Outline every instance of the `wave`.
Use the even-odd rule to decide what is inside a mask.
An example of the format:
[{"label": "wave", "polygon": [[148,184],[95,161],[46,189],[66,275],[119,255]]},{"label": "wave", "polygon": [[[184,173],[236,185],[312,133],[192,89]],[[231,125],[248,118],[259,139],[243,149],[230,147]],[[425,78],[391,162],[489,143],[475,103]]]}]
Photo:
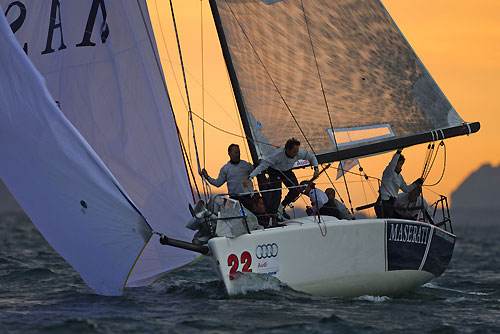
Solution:
[{"label": "wave", "polygon": [[197,298],[218,299],[223,299],[227,298],[227,294],[225,290],[224,284],[220,281],[216,280],[211,281],[201,282],[183,281],[179,280],[174,283],[167,283],[165,288],[165,283],[156,285],[156,286],[165,291],[167,295],[171,295],[183,297]]},{"label": "wave", "polygon": [[457,303],[462,302],[468,300],[464,297],[451,297],[453,298],[448,298],[443,301],[446,303]]},{"label": "wave", "polygon": [[385,302],[386,301],[391,300],[391,298],[387,296],[378,296],[365,295],[355,298],[354,299],[354,300],[367,301],[377,303]]}]

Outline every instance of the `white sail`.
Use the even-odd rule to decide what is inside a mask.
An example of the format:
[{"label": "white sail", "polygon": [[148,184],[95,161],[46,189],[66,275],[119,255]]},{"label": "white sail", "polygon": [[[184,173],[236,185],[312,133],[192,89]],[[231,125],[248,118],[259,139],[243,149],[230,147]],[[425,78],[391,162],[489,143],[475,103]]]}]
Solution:
[{"label": "white sail", "polygon": [[[183,227],[190,217],[187,205],[192,198],[169,98],[163,78],[145,0],[124,0],[118,1],[88,0],[68,1],[50,0],[22,1],[0,0],[1,4],[18,41],[47,82],[47,86],[54,99],[60,101],[62,111],[92,147],[120,183],[133,202],[146,218],[154,230],[180,240],[191,240],[193,232]],[[151,282],[168,272],[194,260],[196,255],[190,252],[160,245],[155,235],[144,251],[128,281],[129,285],[143,285]]]},{"label": "white sail", "polygon": [[105,295],[121,295],[127,278],[137,258],[151,236],[151,230],[147,223],[125,196],[121,187],[94,152],[59,109],[46,87],[44,80],[26,56],[16,40],[4,17],[0,17],[0,101],[0,150],[2,158],[0,165],[0,175],[33,222],[48,241],[78,272],[84,280],[95,292]]}]

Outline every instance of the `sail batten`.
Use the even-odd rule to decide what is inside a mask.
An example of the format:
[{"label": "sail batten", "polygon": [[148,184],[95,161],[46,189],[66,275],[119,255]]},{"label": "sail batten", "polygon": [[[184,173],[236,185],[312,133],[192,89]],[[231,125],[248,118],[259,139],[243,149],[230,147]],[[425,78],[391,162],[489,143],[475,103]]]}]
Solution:
[{"label": "sail batten", "polygon": [[295,137],[303,141],[320,157],[335,151],[343,151],[387,141],[391,141],[461,125],[463,121],[441,91],[379,0],[210,0],[226,61],[236,95],[240,95],[238,106],[243,119],[248,119],[247,134],[255,139],[256,151],[260,158],[270,152],[272,146],[258,143],[262,142],[281,147],[288,138]]}]

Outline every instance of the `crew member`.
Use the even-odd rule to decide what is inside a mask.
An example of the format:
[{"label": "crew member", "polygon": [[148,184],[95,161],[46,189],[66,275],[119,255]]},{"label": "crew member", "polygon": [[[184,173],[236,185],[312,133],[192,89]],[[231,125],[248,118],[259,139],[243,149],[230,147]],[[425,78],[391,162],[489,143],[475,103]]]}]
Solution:
[{"label": "crew member", "polygon": [[[310,198],[312,207],[310,212],[307,211],[309,215],[315,214],[319,211],[320,215],[324,214],[321,210],[328,201],[328,196],[321,190],[316,188],[314,183],[306,180],[301,182],[300,185],[304,186],[304,188],[299,188],[299,191],[302,191],[302,193]],[[329,215],[328,213],[324,215]]]},{"label": "crew member", "polygon": [[404,219],[425,221],[432,223],[431,213],[429,205],[421,195],[422,193],[422,189],[419,185],[412,190],[408,193],[399,194],[396,200],[394,205],[395,213],[396,218],[400,218]]},{"label": "crew member", "polygon": [[294,187],[298,186],[297,179],[292,169],[295,163],[301,159],[309,161],[310,164],[314,166],[314,176],[319,175],[318,163],[315,155],[300,147],[300,143],[297,139],[293,138],[287,141],[284,147],[277,149],[268,156],[264,157],[259,165],[250,175],[248,179],[244,181],[244,186],[248,185],[251,179],[267,169],[269,176],[270,189],[275,189],[270,197],[269,204],[268,213],[275,214],[278,212],[285,218],[290,218],[284,209],[287,205],[293,202],[299,196],[299,191],[295,188],[290,188],[287,195],[280,205],[282,182],[287,187]]},{"label": "crew member", "polygon": [[328,201],[323,207],[324,212],[328,212],[332,213],[331,215],[336,217],[339,219],[352,220],[353,216],[347,207],[340,201],[335,198],[336,196],[335,190],[332,188],[328,188],[324,191],[328,198]]},{"label": "crew member", "polygon": [[416,187],[423,184],[423,180],[421,178],[417,179],[414,183],[408,186],[404,180],[403,176],[401,175],[402,167],[405,161],[405,157],[401,154],[402,150],[397,150],[389,164],[384,170],[381,183],[379,190],[380,197],[380,205],[377,211],[377,218],[390,218],[394,217],[394,202],[398,194],[399,189],[406,193],[408,193]]},{"label": "crew member", "polygon": [[275,223],[272,218],[274,218],[272,216],[267,213],[263,199],[260,194],[255,194],[253,198],[256,204],[255,207],[255,211],[254,213],[257,218],[259,224],[265,228],[270,227],[274,227],[272,226],[276,224]]},{"label": "crew member", "polygon": [[[211,178],[205,168],[202,170],[202,174],[209,183],[216,187],[220,187],[227,182],[227,186],[228,192],[231,198],[238,199],[238,196],[244,207],[253,212],[255,211],[255,202],[251,194],[247,194],[254,191],[252,182],[248,182],[244,187],[243,181],[248,179],[250,174],[254,169],[252,164],[246,161],[240,159],[240,150],[238,144],[231,144],[228,148],[228,154],[231,160],[225,164],[221,169],[217,179]],[[239,195],[243,193],[248,193],[245,195]]]}]

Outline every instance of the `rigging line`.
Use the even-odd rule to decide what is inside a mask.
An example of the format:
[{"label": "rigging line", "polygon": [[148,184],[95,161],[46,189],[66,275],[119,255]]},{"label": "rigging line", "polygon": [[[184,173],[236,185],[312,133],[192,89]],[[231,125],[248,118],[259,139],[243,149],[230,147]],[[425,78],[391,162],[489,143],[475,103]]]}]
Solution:
[{"label": "rigging line", "polygon": [[442,196],[440,194],[430,188],[426,188],[426,190],[427,190],[438,196]]},{"label": "rigging line", "polygon": [[172,0],[169,1],[170,4],[172,19],[174,27],[179,54],[180,61],[182,70],[185,88],[188,107],[188,111],[191,112],[191,108],[190,101],[187,84],[186,76],[184,68],[183,59],[181,49],[180,42],[177,29],[175,17],[173,7]]},{"label": "rigging line", "polygon": [[337,188],[336,188],[327,171],[325,171],[325,174],[330,182],[330,183],[332,186],[332,187],[339,197],[342,203],[344,203],[344,201],[340,193]]},{"label": "rigging line", "polygon": [[[230,114],[217,100],[210,92],[210,91],[205,88],[204,91],[205,94],[212,99],[215,104],[225,113],[232,122],[233,124],[237,125],[238,123],[232,118]],[[200,86],[201,86],[201,84],[191,72],[187,69],[185,69],[185,70],[188,76],[189,75],[193,82]],[[175,65],[181,66],[180,65],[180,63],[177,63],[170,60],[166,58],[161,58],[160,56],[160,60],[170,62]],[[186,106],[186,111],[187,109],[187,104]],[[238,118],[239,120],[239,115]]]},{"label": "rigging line", "polygon": [[[344,169],[344,165],[342,161],[339,161],[340,167],[341,165],[342,173],[342,174],[344,182],[348,197],[349,202],[351,209],[351,213],[354,214],[353,206],[352,203],[349,189],[347,183],[345,174],[346,174]],[[333,133],[333,130],[332,131]]]},{"label": "rigging line", "polygon": [[424,165],[422,171],[422,179],[424,174],[424,173],[426,169],[428,161],[429,158],[428,158],[431,146],[431,143],[429,143],[427,147],[426,153],[424,159]]},{"label": "rigging line", "polygon": [[[151,49],[153,53],[161,79],[165,93],[169,100],[169,103],[171,103],[170,100],[166,83],[165,77],[162,69],[158,51],[156,50],[151,33],[148,28],[148,25],[141,5],[139,0],[136,1],[136,2],[140,11],[142,20],[150,43]],[[173,110],[171,107],[172,116],[178,132],[177,124]],[[181,147],[182,152],[182,138],[179,136]],[[189,183],[189,175],[187,175],[188,181]],[[172,9],[172,15],[173,13],[173,7]],[[175,20],[174,23],[175,26]],[[189,158],[188,161],[189,163]],[[179,47],[180,48],[180,44]]]},{"label": "rigging line", "polygon": [[362,187],[363,192],[366,204],[367,203],[368,203],[367,195],[366,192],[363,180],[364,179],[363,176],[360,176],[360,180]]},{"label": "rigging line", "polygon": [[[428,155],[426,155],[426,160],[424,166],[424,168],[422,174],[422,179],[425,180],[427,172],[428,172],[430,162],[431,162],[433,154],[435,149],[435,144],[433,140],[432,144],[428,144],[431,146],[428,146]],[[434,134],[433,137],[434,139]]]},{"label": "rigging line", "polygon": [[[191,161],[192,154],[191,151],[191,147],[189,137],[190,139],[190,114],[188,111],[187,116],[188,116],[187,121],[187,141],[188,151],[186,154],[188,160]],[[205,185],[206,184],[202,183],[204,194],[206,194]],[[193,173],[192,168],[191,170],[192,175]],[[193,176],[194,181],[195,179],[194,174]],[[199,197],[200,199],[202,198],[200,197]],[[190,167],[191,168],[191,164]]]},{"label": "rigging line", "polygon": [[[180,143],[181,143],[181,149],[183,154],[183,158],[185,162],[186,173],[187,173],[192,195],[193,197],[193,201],[196,202],[195,196],[194,195],[193,188],[191,182],[190,174],[189,173],[190,172],[198,195],[198,199],[201,199],[197,184],[194,175],[189,158],[185,149],[184,143],[179,129],[176,123],[176,127]],[[189,167],[189,172],[188,171],[188,165]]]},{"label": "rigging line", "polygon": [[243,136],[223,129],[207,121],[200,116],[194,112],[191,112],[194,116],[198,118],[203,122],[207,124],[217,130],[227,134],[245,139],[247,139],[254,143],[257,143],[266,145],[271,146],[275,148],[276,148],[280,147],[269,143],[267,143],[262,141],[254,140],[244,135]]},{"label": "rigging line", "polygon": [[[324,234],[321,228],[321,218],[320,209],[318,205],[317,191],[315,191],[315,200],[314,207],[315,207],[318,219],[318,224],[322,237],[326,237],[327,231],[326,227],[326,223],[324,220],[323,223],[325,227],[325,231]],[[315,216],[316,218],[316,215]]]},{"label": "rigging line", "polygon": [[159,13],[157,2],[157,0],[154,1],[155,5],[156,13],[159,24],[163,45],[167,55],[167,59],[169,63],[179,94],[184,105],[187,110],[187,106],[185,101],[176,75],[173,67],[173,63],[171,60],[170,54],[167,47],[166,41],[163,30],[162,22],[160,18]]},{"label": "rigging line", "polygon": [[432,146],[434,143],[435,142],[434,131],[431,131],[432,139],[432,143],[429,143],[427,149],[426,154],[424,160],[424,165],[422,175],[422,179],[424,175],[427,168],[428,163],[430,158],[429,157],[430,153],[431,155],[431,148],[433,148],[433,146]]},{"label": "rigging line", "polygon": [[439,150],[440,145],[438,143],[437,148],[435,151],[435,153],[431,163],[430,164],[424,177],[424,180],[426,180],[430,173],[437,157]]},{"label": "rigging line", "polygon": [[434,143],[434,141],[431,145],[430,143],[430,147],[428,151],[428,155],[427,155],[424,167],[422,174],[422,178],[424,179],[428,169],[430,161],[432,158],[433,152],[435,148]]},{"label": "rigging line", "polygon": [[189,141],[190,135],[190,122],[189,113],[187,113],[187,143],[189,156],[190,160],[192,155],[191,153],[190,140]]},{"label": "rigging line", "polygon": [[427,174],[425,178],[427,179],[429,176],[435,162],[438,155],[441,144],[444,143],[442,140],[440,144],[436,144],[437,146],[436,152],[434,157],[430,166]]},{"label": "rigging line", "polygon": [[424,181],[429,171],[430,165],[430,163],[433,157],[435,147],[433,146],[427,162],[427,164],[424,170],[423,171],[422,178]]},{"label": "rigging line", "polygon": [[[316,55],[308,22],[307,17],[303,3],[303,0],[300,1],[302,7],[303,15],[306,26],[309,39],[313,56],[315,63],[320,84],[325,105],[329,120],[333,138],[337,152],[339,151],[335,134],[332,120],[325,91]],[[349,203],[351,207],[351,212],[354,213],[351,198],[346,179],[344,171],[342,174],[348,197]],[[344,166],[342,160],[339,162],[343,171]]]},{"label": "rigging line", "polygon": [[[318,177],[330,167],[331,167],[331,165],[330,163],[326,165],[328,166],[323,167],[323,165],[321,165],[322,169],[317,177],[313,177],[313,179],[310,179],[309,177],[308,184],[314,183],[315,184],[318,184],[313,181],[317,180]],[[307,203],[306,201],[303,197],[302,195],[305,193],[301,192],[300,192],[298,196],[293,200],[291,204],[295,203],[299,198],[302,198],[307,207]],[[296,182],[300,185],[298,185],[299,188],[303,186],[299,184],[301,183],[300,182]],[[296,177],[297,181],[301,178],[297,177]],[[272,184],[274,182],[269,182],[269,184]],[[289,179],[288,179],[289,181],[291,180]]]},{"label": "rigging line", "polygon": [[263,61],[260,57],[245,31],[228,2],[228,0],[225,0],[226,4],[235,20],[240,28],[243,34],[247,40],[250,46],[254,52],[258,60],[261,64],[263,68],[280,97],[293,119],[302,135],[308,144],[312,151],[315,156],[316,154],[312,146],[304,132],[301,127],[292,111],[272,77],[268,70]]},{"label": "rigging line", "polygon": [[[187,153],[182,138],[179,132],[179,137],[183,154],[184,155],[186,155],[186,159],[185,160],[187,161],[189,168],[189,170],[191,173],[192,178],[195,185],[196,190],[198,197],[198,199],[201,199],[201,197],[197,183],[195,177],[191,164],[189,157],[188,158]],[[192,192],[192,189],[191,190]]]},{"label": "rigging line", "polygon": [[[189,95],[186,76],[184,68],[182,53],[175,17],[172,0],[169,1],[170,4],[172,19],[178,47],[179,54],[182,70],[184,82],[186,93],[186,97],[188,105],[188,110],[192,127],[193,135],[193,140],[195,149],[197,165],[198,165],[198,173],[201,175],[201,168],[195,133],[194,122],[192,117],[192,113]],[[207,198],[207,194],[205,189],[205,185],[203,182],[204,194],[205,198]],[[205,181],[203,175],[201,180]]]},{"label": "rigging line", "polygon": [[[201,30],[200,28],[201,40],[201,72],[202,94],[201,99],[202,101],[202,117],[205,118],[205,100],[204,77],[204,46],[203,23],[203,0],[200,0],[200,24]],[[203,148],[203,166],[206,167],[206,147],[205,142],[206,144],[205,135],[205,124],[203,121],[202,126]]]},{"label": "rigging line", "polygon": [[441,182],[444,176],[446,168],[446,161],[447,157],[446,150],[446,146],[444,142],[445,141],[442,141],[444,153],[444,157],[443,168],[441,175],[437,182],[436,182],[433,184],[428,185],[424,185],[424,186],[429,187],[435,186]]},{"label": "rigging line", "polygon": [[369,186],[371,190],[373,195],[376,196],[377,196],[377,194],[375,190],[369,180],[369,177],[364,170],[364,169],[361,164],[361,163],[358,158],[359,171],[361,175],[361,172],[364,179]]}]

